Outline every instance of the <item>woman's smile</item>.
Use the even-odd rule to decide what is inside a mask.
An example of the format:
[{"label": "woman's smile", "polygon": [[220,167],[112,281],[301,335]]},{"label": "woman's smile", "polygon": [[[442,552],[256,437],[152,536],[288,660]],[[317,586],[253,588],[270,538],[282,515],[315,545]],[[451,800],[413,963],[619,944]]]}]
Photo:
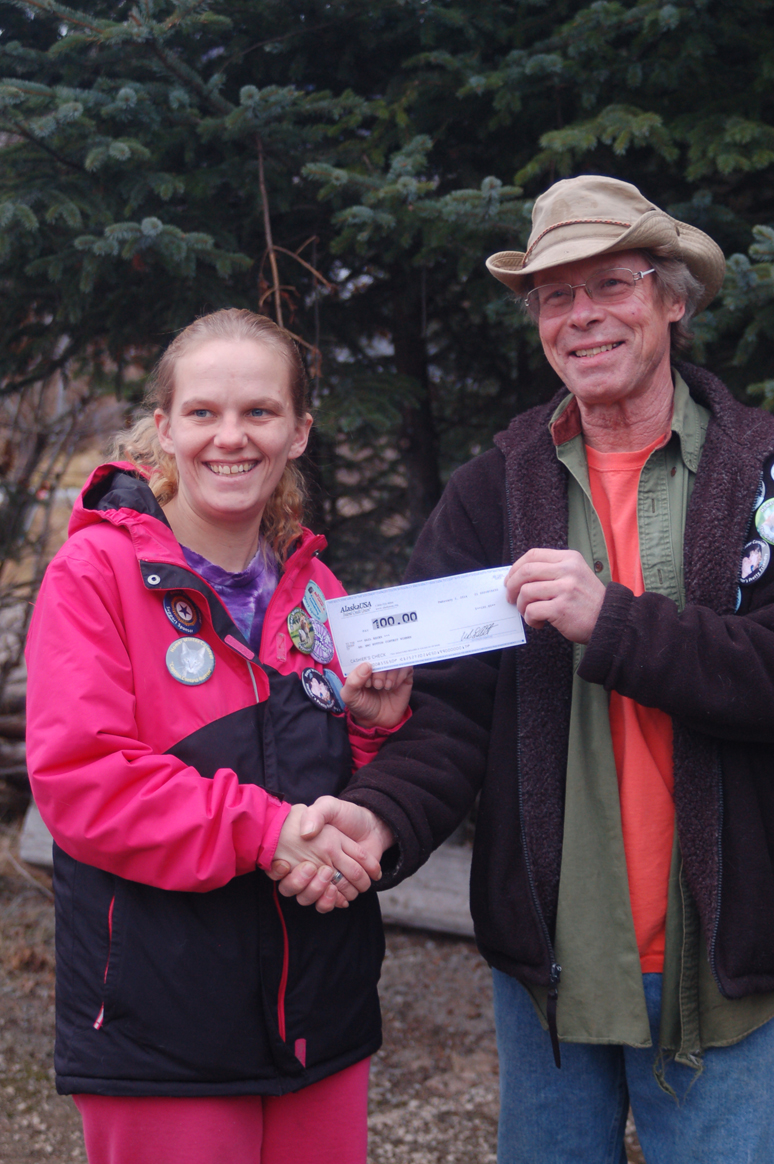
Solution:
[{"label": "woman's smile", "polygon": [[230,462],[206,462],[207,467],[213,472],[219,475],[227,475],[244,474],[250,472],[258,463],[257,459],[252,461]]}]

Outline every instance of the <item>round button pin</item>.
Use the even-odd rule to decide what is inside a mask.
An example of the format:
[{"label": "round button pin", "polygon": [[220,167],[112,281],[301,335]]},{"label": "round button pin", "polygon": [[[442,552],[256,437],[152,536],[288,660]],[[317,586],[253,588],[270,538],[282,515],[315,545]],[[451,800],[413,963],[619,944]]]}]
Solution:
[{"label": "round button pin", "polygon": [[314,646],[311,653],[313,658],[317,661],[324,664],[329,662],[333,659],[335,651],[331,634],[325,626],[313,617],[312,622],[315,638]]},{"label": "round button pin", "polygon": [[197,606],[184,592],[171,592],[164,595],[163,604],[165,614],[175,629],[180,633],[188,635],[195,635],[201,627],[202,621],[200,612]]},{"label": "round button pin", "polygon": [[753,539],[744,546],[739,579],[740,585],[750,585],[758,581],[768,567],[771,556],[771,550],[769,544],[760,539]]},{"label": "round button pin", "polygon": [[311,654],[315,644],[315,635],[311,616],[302,607],[295,607],[288,616],[287,623],[291,640],[302,653]]},{"label": "round button pin", "polygon": [[755,523],[756,529],[761,538],[770,544],[774,544],[774,498],[769,498],[758,508],[755,518]]},{"label": "round button pin", "polygon": [[303,600],[303,605],[312,618],[322,623],[327,622],[327,606],[325,597],[321,589],[317,583],[310,579],[306,587]]},{"label": "round button pin", "polygon": [[205,641],[195,638],[181,638],[175,640],[169,647],[166,653],[166,666],[172,676],[178,681],[186,685],[199,685],[207,681],[213,673],[215,666],[215,657],[211,647]]},{"label": "round button pin", "polygon": [[321,674],[313,668],[304,668],[301,674],[301,679],[304,690],[311,702],[324,711],[334,711],[337,706],[336,696],[328,680]]},{"label": "round button pin", "polygon": [[342,712],[346,712],[346,707],[341,694],[343,687],[342,681],[336,673],[329,669],[325,668],[323,673],[334,693],[338,709]]},{"label": "round button pin", "polygon": [[755,501],[753,507],[754,511],[758,509],[765,499],[766,493],[766,488],[765,481],[762,475]]}]

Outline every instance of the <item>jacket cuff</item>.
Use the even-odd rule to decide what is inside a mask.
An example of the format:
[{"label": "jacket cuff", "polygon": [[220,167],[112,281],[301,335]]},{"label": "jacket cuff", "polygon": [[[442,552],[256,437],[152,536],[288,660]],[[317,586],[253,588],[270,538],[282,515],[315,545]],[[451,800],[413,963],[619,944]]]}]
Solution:
[{"label": "jacket cuff", "polygon": [[420,854],[419,847],[414,840],[413,833],[404,814],[391,797],[375,789],[358,787],[354,789],[344,789],[340,795],[340,799],[354,803],[371,811],[385,823],[392,831],[395,841],[392,847],[384,852],[380,861],[383,876],[373,884],[377,891],[389,888],[401,881],[406,874],[405,869],[408,864],[412,872],[426,861],[432,849]]},{"label": "jacket cuff", "polygon": [[271,795],[267,795],[264,830],[263,835],[256,862],[256,866],[265,871],[270,870],[273,861],[281,830],[292,806],[287,802],[281,802]]},{"label": "jacket cuff", "polygon": [[585,649],[577,674],[581,679],[609,687],[612,672],[616,659],[620,654],[621,641],[627,625],[635,595],[630,589],[618,583],[612,582],[607,585],[604,601],[590,640]]},{"label": "jacket cuff", "polygon": [[378,753],[384,741],[391,735],[399,730],[411,717],[411,708],[407,707],[400,721],[392,727],[388,728],[376,726],[370,727],[359,725],[347,710],[348,733],[353,757],[353,772],[358,770],[373,759]]}]

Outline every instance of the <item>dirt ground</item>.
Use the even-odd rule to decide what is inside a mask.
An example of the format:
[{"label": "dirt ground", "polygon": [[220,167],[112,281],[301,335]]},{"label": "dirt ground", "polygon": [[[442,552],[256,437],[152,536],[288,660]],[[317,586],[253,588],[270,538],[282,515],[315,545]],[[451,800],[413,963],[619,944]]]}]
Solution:
[{"label": "dirt ground", "polygon": [[[498,1103],[498,1078],[489,972],[471,941],[390,927],[382,981],[385,1043],[372,1065],[369,1164],[495,1164]],[[86,1163],[78,1115],[70,1099],[55,1095],[52,1065],[54,990],[53,907],[50,878],[17,860],[18,826],[2,825],[0,829],[0,1160],[3,1164]],[[631,1131],[628,1141],[630,1161],[644,1164]]]}]

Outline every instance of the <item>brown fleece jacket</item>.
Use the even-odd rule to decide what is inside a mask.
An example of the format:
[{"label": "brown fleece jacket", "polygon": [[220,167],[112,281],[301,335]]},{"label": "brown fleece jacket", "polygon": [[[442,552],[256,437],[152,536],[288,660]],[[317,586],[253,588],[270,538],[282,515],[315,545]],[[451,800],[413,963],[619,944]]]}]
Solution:
[{"label": "brown fleece jacket", "polygon": [[[714,375],[689,365],[678,366],[694,398],[712,413],[687,517],[683,557],[687,605],[681,614],[671,600],[651,592],[635,598],[626,587],[610,583],[600,617],[580,668],[580,676],[672,714],[674,725],[675,804],[685,870],[698,906],[717,983],[729,998],[774,990],[774,561],[757,584],[745,588],[739,613],[734,613],[743,545],[755,533],[750,518],[764,467],[768,496],[774,495],[770,470],[774,451],[774,416],[738,404]],[[398,840],[397,858],[380,886],[387,887],[414,871],[464,816],[480,789],[471,889],[471,907],[480,949],[491,964],[525,982],[549,985],[560,870],[573,648],[552,628],[527,632],[526,646],[417,668],[412,718],[357,775],[344,797],[371,808],[390,824]],[[407,582],[510,563],[532,546],[567,547],[567,472],[557,459],[547,424],[564,391],[549,404],[520,415],[495,440],[496,446],[455,473],[419,540],[407,573]]]}]

